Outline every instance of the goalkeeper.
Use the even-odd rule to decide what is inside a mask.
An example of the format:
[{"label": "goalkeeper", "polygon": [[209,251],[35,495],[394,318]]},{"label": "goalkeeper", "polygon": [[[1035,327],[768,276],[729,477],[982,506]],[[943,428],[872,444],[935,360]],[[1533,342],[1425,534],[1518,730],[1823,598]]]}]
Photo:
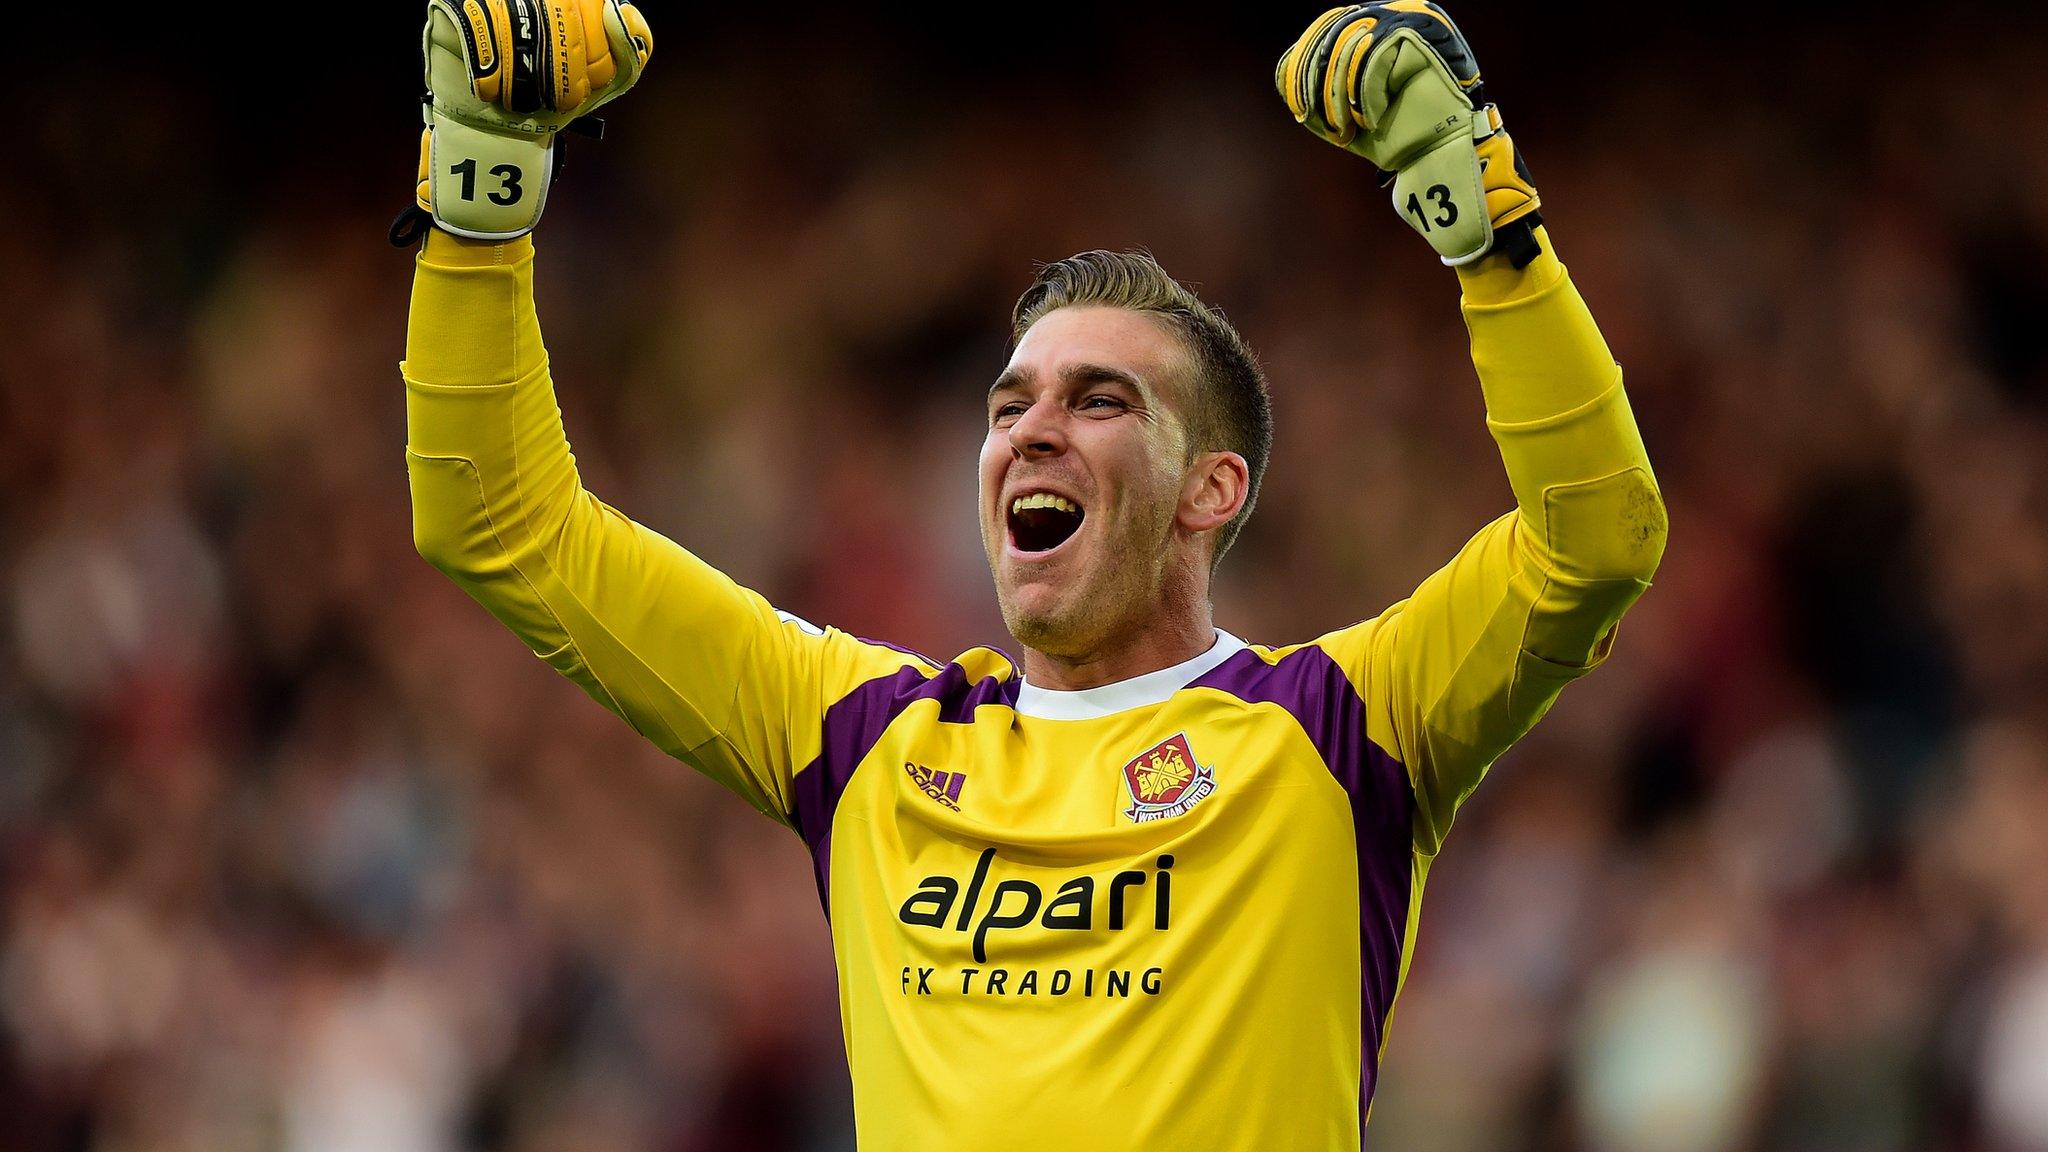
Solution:
[{"label": "goalkeeper", "polygon": [[549,664],[652,741],[795,831],[810,853],[833,941],[860,1146],[874,1150],[1307,1150],[1357,1149],[1428,875],[1461,802],[1569,684],[1609,658],[1622,615],[1647,587],[1666,542],[1663,505],[1616,366],[1540,220],[1541,202],[1460,32],[1435,4],[1405,0],[1330,10],[1282,57],[1275,80],[1296,121],[1372,163],[1403,219],[1458,277],[1474,363],[1514,502],[1399,604],[1306,642],[1269,647],[1220,632],[1211,621],[1211,573],[1253,508],[1272,442],[1267,386],[1247,347],[1223,319],[1143,256],[1089,251],[1046,266],[1016,304],[1008,363],[991,367],[980,461],[979,526],[1000,606],[1022,658],[984,647],[936,661],[790,616],[585,489],[565,437],[533,298],[534,239],[566,130],[636,82],[653,44],[644,21],[620,0],[431,0],[426,43],[430,97],[416,208],[397,238],[422,236],[404,361],[416,546]]}]

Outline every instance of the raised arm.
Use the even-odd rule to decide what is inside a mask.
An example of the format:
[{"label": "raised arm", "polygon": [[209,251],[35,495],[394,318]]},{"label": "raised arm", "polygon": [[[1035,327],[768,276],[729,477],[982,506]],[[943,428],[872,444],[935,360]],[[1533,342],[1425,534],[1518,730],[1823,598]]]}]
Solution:
[{"label": "raised arm", "polygon": [[1365,700],[1368,737],[1405,767],[1414,788],[1416,847],[1435,853],[1458,807],[1496,758],[1545,714],[1565,684],[1606,660],[1621,616],[1649,585],[1667,539],[1664,507],[1616,365],[1541,223],[1539,194],[1486,91],[1469,46],[1443,9],[1425,0],[1395,0],[1329,10],[1282,57],[1275,79],[1296,119],[1318,135],[1371,160],[1389,177],[1395,211],[1459,273],[1472,354],[1517,508],[1480,530],[1452,561],[1378,618],[1319,640],[1346,671]]},{"label": "raised arm", "polygon": [[[504,153],[486,132],[424,148],[421,187],[442,203],[417,261],[403,373],[407,387],[408,461],[416,545],[421,553],[515,632],[531,650],[664,750],[689,762],[784,823],[796,822],[794,777],[817,755],[820,719],[828,703],[853,685],[898,670],[915,658],[782,617],[766,602],[671,541],[620,514],[583,487],[563,429],[534,300],[532,227],[539,210],[518,219],[465,217],[459,209],[463,166],[488,175],[502,164],[526,172],[532,141],[515,138]],[[616,16],[616,0],[552,0],[547,15],[580,18],[579,4]],[[465,40],[450,34],[443,48],[464,64]],[[515,238],[462,239],[450,229],[476,234],[516,230]],[[430,68],[437,90],[451,82]],[[432,134],[449,132],[448,122],[434,121]]]},{"label": "raised arm", "polygon": [[1517,508],[1479,531],[1451,562],[1425,580],[1409,599],[1385,612],[1371,631],[1367,673],[1374,737],[1406,765],[1416,790],[1418,843],[1434,852],[1458,807],[1494,760],[1543,716],[1564,686],[1607,659],[1623,612],[1647,589],[1665,547],[1666,523],[1662,501],[1616,366],[1582,299],[1539,228],[1543,254],[1519,271],[1499,257],[1461,271],[1466,321],[1488,411],[1488,425],[1504,461]]}]

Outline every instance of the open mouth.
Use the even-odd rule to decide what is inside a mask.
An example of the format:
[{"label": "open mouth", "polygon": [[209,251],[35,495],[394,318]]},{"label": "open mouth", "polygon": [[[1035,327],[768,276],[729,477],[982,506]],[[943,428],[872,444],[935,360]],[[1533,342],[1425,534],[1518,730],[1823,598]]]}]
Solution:
[{"label": "open mouth", "polygon": [[1075,534],[1085,518],[1085,511],[1071,500],[1053,494],[1040,492],[1016,497],[1011,503],[1007,519],[1011,540],[1018,550],[1025,553],[1044,553],[1058,547]]}]

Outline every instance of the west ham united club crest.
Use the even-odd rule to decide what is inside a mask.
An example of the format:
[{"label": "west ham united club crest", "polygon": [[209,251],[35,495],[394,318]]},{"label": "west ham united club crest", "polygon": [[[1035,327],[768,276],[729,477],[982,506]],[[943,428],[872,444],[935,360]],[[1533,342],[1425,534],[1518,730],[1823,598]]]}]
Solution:
[{"label": "west ham united club crest", "polygon": [[1198,764],[1184,733],[1173,736],[1125,764],[1123,771],[1133,802],[1124,815],[1139,823],[1181,815],[1215,791],[1216,785],[1212,767]]}]

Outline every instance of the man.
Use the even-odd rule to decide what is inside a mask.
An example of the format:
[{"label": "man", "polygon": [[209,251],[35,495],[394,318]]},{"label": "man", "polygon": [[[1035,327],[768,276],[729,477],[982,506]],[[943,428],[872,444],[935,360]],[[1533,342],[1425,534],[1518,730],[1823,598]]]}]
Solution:
[{"label": "man", "polygon": [[427,39],[432,102],[419,189],[435,218],[418,263],[405,365],[417,547],[545,659],[651,740],[802,834],[832,929],[860,1143],[866,1149],[1355,1149],[1428,870],[1463,796],[1569,683],[1608,657],[1619,617],[1647,586],[1665,543],[1664,511],[1614,363],[1538,221],[1538,199],[1450,19],[1422,0],[1332,10],[1283,57],[1276,80],[1297,121],[1373,161],[1391,180],[1396,208],[1460,276],[1474,360],[1517,503],[1399,605],[1306,644],[1267,648],[1219,632],[1210,621],[1211,572],[1253,506],[1271,437],[1264,380],[1235,331],[1145,257],[1092,252],[1050,265],[1017,303],[1014,350],[988,391],[979,525],[1003,612],[1023,660],[976,648],[944,664],[791,617],[582,488],[558,414],[531,293],[532,239],[558,128],[632,84],[651,44],[638,13],[618,0],[433,0]]}]

